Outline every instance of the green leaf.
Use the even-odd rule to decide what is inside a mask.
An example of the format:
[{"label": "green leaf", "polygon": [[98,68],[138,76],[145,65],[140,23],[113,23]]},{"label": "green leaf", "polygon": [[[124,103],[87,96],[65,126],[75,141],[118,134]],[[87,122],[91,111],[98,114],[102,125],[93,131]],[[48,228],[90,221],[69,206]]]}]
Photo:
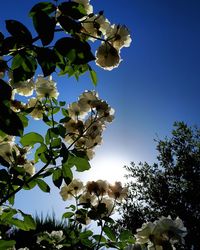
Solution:
[{"label": "green leaf", "polygon": [[73,34],[79,32],[80,32],[81,27],[80,23],[79,23],[75,21],[69,17],[61,15],[57,18],[57,19],[62,28],[67,32]]},{"label": "green leaf", "polygon": [[77,19],[77,20],[82,18],[87,15],[86,11],[85,10],[81,4],[74,2],[64,2],[62,3],[58,6],[59,11],[60,10],[62,14],[62,15],[72,17],[70,18],[76,19]]},{"label": "green leaf", "polygon": [[65,212],[62,216],[62,218],[70,218],[75,214],[72,212]]},{"label": "green leaf", "polygon": [[60,187],[62,183],[63,176],[62,175],[62,170],[59,168],[58,168],[54,170],[52,177],[53,182],[56,187],[60,188]]},{"label": "green leaf", "polygon": [[29,13],[29,16],[32,17],[39,11],[43,11],[44,13],[49,14],[54,13],[52,12],[56,11],[56,6],[53,4],[49,2],[41,2],[33,6]]},{"label": "green leaf", "polygon": [[35,230],[36,228],[36,223],[34,219],[33,219],[31,215],[23,213],[24,212],[20,211],[21,215],[23,216],[24,222],[25,225],[28,230]]},{"label": "green leaf", "polygon": [[32,36],[30,32],[23,24],[18,21],[14,20],[6,20],[6,27],[8,31],[10,34],[18,39],[19,39],[26,43],[32,43]]},{"label": "green leaf", "polygon": [[40,66],[41,66],[44,77],[48,76],[54,72],[56,68],[56,64],[57,58],[55,51],[48,48],[41,48],[37,47],[36,52],[37,50],[37,59]]},{"label": "green leaf", "polygon": [[75,156],[71,154],[70,154],[68,159],[67,164],[70,168],[74,166],[76,166],[76,170],[80,172],[82,172],[86,170],[89,170],[91,166],[90,165],[87,159],[80,157]]},{"label": "green leaf", "polygon": [[[55,49],[63,56],[68,58],[71,62],[72,63],[79,65],[81,64],[85,64],[95,59],[91,51],[90,45],[86,42],[83,42],[78,39],[66,37],[58,40],[55,45]],[[72,58],[70,52],[76,53],[73,56]]]},{"label": "green leaf", "polygon": [[[33,189],[36,185],[36,181],[34,180],[33,180],[29,182],[25,184],[24,183],[23,189],[25,190],[29,190]],[[29,176],[28,178],[30,178]]]},{"label": "green leaf", "polygon": [[37,179],[36,181],[38,185],[39,188],[44,192],[48,192],[49,193],[50,192],[50,188],[48,184],[44,181],[40,179]]},{"label": "green leaf", "polygon": [[8,107],[0,102],[0,108],[1,112],[0,119],[0,130],[1,130],[5,133],[9,135],[21,136],[23,133],[24,127],[22,122],[18,115]]},{"label": "green leaf", "polygon": [[29,132],[31,133],[28,133],[23,136],[22,136],[20,141],[23,146],[32,146],[36,144],[37,143],[41,143],[41,145],[44,141],[43,137],[39,134],[34,132]]},{"label": "green leaf", "polygon": [[5,100],[10,100],[12,95],[12,89],[6,82],[1,79],[0,80],[0,102],[4,101]]},{"label": "green leaf", "polygon": [[6,240],[0,239],[0,248],[1,250],[5,250],[12,249],[14,246],[16,242],[13,240]]},{"label": "green leaf", "polygon": [[67,164],[65,163],[66,164],[62,164],[62,173],[65,183],[68,184],[72,181],[73,177],[73,174],[71,170]]},{"label": "green leaf", "polygon": [[38,10],[34,15],[33,18],[33,22],[35,29],[37,32],[42,42],[43,46],[45,46],[51,43],[54,37],[54,33],[55,25],[56,25],[55,20],[48,16],[45,12],[41,11]]},{"label": "green leaf", "polygon": [[100,242],[102,242],[106,243],[107,241],[107,240],[104,236],[96,235],[91,236],[98,242],[100,239]]},{"label": "green leaf", "polygon": [[103,230],[106,235],[110,240],[115,241],[116,239],[115,234],[111,228],[107,226],[106,225],[103,229]]},{"label": "green leaf", "polygon": [[96,72],[90,68],[89,70],[90,74],[90,77],[92,81],[94,86],[96,86],[98,81]]},{"label": "green leaf", "polygon": [[35,153],[35,162],[38,162],[39,158],[40,159],[45,163],[49,160],[46,158],[44,153],[47,153],[48,151],[48,149],[46,145],[42,143],[39,148],[38,147]]},{"label": "green leaf", "polygon": [[124,230],[120,233],[119,238],[121,241],[126,241],[132,238],[133,238],[133,234],[128,230]]}]

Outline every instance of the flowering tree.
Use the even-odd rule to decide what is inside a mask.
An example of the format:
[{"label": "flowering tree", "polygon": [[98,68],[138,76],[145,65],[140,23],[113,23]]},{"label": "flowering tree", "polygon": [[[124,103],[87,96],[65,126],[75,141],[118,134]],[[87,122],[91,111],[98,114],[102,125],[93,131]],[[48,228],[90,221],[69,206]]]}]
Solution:
[{"label": "flowering tree", "polygon": [[[68,221],[70,230],[66,232],[61,231],[45,232],[37,237],[37,248],[60,249],[98,249],[111,246],[121,249],[134,240],[130,234],[123,232],[117,237],[111,228],[114,222],[110,217],[113,212],[116,201],[125,197],[127,192],[118,182],[113,186],[105,181],[90,182],[85,185],[80,181],[73,178],[72,167],[76,166],[76,171],[82,172],[90,168],[89,160],[93,158],[95,147],[101,144],[103,131],[114,118],[114,111],[106,101],[102,100],[96,92],[88,90],[81,94],[76,102],[70,104],[57,99],[59,94],[56,83],[53,79],[52,74],[73,76],[77,79],[88,70],[93,83],[97,84],[96,73],[88,63],[95,60],[96,64],[106,70],[111,70],[120,64],[120,51],[122,47],[128,47],[131,42],[129,31],[125,26],[111,24],[104,16],[102,11],[94,15],[92,6],[88,1],[74,0],[61,2],[42,2],[37,4],[30,10],[29,15],[32,19],[37,36],[33,37],[32,32],[21,22],[14,20],[6,20],[7,35],[0,33],[0,108],[1,112],[0,121],[0,215],[0,249],[9,249],[14,248],[16,241],[9,240],[8,229],[15,227],[27,231],[35,229],[35,222],[31,216],[14,207],[15,195],[23,189],[29,190],[37,186],[44,192],[50,192],[50,186],[46,183],[45,178],[51,176],[54,185],[61,189],[60,194],[64,200],[74,197],[74,201],[63,215]],[[48,126],[45,135],[34,132],[24,133],[24,128],[30,125],[32,118]],[[97,221],[101,233],[96,235],[85,227],[91,220]],[[100,41],[100,45],[94,56],[89,43]],[[32,156],[27,156],[30,151]]]},{"label": "flowering tree", "polygon": [[[101,180],[89,182],[85,184],[73,178],[72,167],[76,167],[76,171],[82,172],[90,168],[89,160],[93,158],[95,147],[101,144],[103,131],[114,118],[114,111],[106,101],[102,100],[95,91],[87,90],[78,97],[77,101],[70,104],[58,99],[59,94],[56,83],[53,79],[54,74],[73,76],[77,79],[88,70],[93,83],[97,84],[96,72],[88,64],[95,59],[96,65],[106,70],[111,70],[119,66],[121,60],[120,52],[123,47],[129,47],[131,40],[128,29],[124,26],[111,24],[104,16],[102,11],[95,15],[89,0],[76,0],[60,2],[55,0],[51,2],[42,2],[37,4],[30,10],[29,15],[32,19],[37,36],[33,37],[31,31],[22,23],[15,20],[6,20],[7,35],[0,33],[0,108],[1,112],[0,123],[0,249],[17,249],[19,243],[9,239],[9,233],[14,227],[26,231],[33,231],[36,225],[32,216],[14,207],[16,194],[24,189],[29,190],[37,186],[44,192],[50,192],[50,186],[45,182],[45,177],[51,177],[54,185],[60,189],[60,195],[64,201],[73,198],[74,200],[64,213],[63,218],[67,220],[68,225],[65,230],[47,231],[38,234],[33,245],[28,247],[23,245],[23,249],[99,249],[112,247],[116,249],[124,249],[134,243],[135,239],[127,230],[115,230],[116,226],[115,221],[111,218],[117,201],[121,202],[127,196],[127,188],[122,187],[121,183],[117,182],[113,185]],[[48,127],[44,135],[34,132],[24,133],[24,127],[29,128],[32,118]],[[97,234],[86,227],[91,220],[95,221],[100,229]],[[100,41],[100,45],[94,55],[89,43]],[[156,247],[161,244],[157,241],[152,247]],[[30,151],[33,158],[27,156]]]}]

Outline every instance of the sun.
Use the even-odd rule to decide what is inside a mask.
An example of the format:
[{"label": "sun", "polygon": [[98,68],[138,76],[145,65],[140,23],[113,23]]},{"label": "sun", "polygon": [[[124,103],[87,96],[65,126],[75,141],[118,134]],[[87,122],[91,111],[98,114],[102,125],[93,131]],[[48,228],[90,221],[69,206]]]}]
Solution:
[{"label": "sun", "polygon": [[123,166],[129,164],[129,162],[128,161],[117,155],[98,155],[90,162],[91,164],[91,169],[83,173],[85,174],[81,177],[88,181],[95,181],[100,179],[105,180],[106,180],[112,184],[116,181],[119,181],[123,183],[125,182],[125,178],[124,175],[126,172]]}]

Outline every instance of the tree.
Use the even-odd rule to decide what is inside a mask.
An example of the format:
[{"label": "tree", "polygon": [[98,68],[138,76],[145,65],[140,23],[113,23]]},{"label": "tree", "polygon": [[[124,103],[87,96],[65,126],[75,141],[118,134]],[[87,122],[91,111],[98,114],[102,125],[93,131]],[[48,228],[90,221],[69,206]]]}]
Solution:
[{"label": "tree", "polygon": [[175,122],[171,138],[166,138],[163,140],[157,140],[158,162],[152,165],[140,162],[138,166],[132,162],[130,166],[126,166],[125,169],[129,172],[126,176],[128,180],[127,186],[128,185],[130,192],[126,204],[125,202],[120,210],[122,214],[121,224],[135,233],[137,228],[141,226],[143,222],[151,220],[157,219],[162,215],[166,216],[170,215],[173,217],[178,216],[183,220],[188,232],[185,238],[185,245],[179,245],[179,249],[196,250],[200,249],[199,241],[200,237],[200,194],[199,190],[200,186],[200,129],[194,127],[190,127],[183,122]]},{"label": "tree", "polygon": [[[89,0],[78,0],[60,1],[54,0],[35,4],[30,11],[29,16],[33,22],[33,27],[26,27],[24,23],[14,20],[5,20],[6,34],[0,33],[0,185],[0,250],[11,249],[18,246],[17,241],[8,239],[9,230],[14,227],[24,231],[33,231],[37,228],[36,221],[28,214],[14,207],[16,194],[22,190],[30,190],[37,186],[44,192],[50,192],[51,188],[45,177],[51,177],[53,185],[62,190],[60,193],[64,201],[69,198],[75,198],[63,216],[72,228],[70,237],[64,237],[63,232],[59,232],[59,249],[73,249],[81,240],[82,249],[99,249],[103,247],[116,246],[117,249],[121,249],[134,239],[128,233],[123,236],[123,240],[114,236],[110,226],[114,222],[110,217],[117,199],[119,198],[124,189],[119,184],[113,187],[106,182],[94,183],[90,185],[85,185],[80,181],[73,178],[74,170],[81,172],[90,169],[90,161],[94,155],[94,149],[101,144],[103,131],[108,123],[114,119],[114,111],[107,102],[101,99],[96,91],[88,90],[81,94],[76,102],[68,103],[64,100],[58,100],[59,88],[54,79],[61,75],[74,76],[77,80],[84,74],[88,72],[94,86],[97,84],[97,77],[95,72],[88,63],[95,61],[96,65],[104,69],[109,70],[118,67],[121,61],[120,52],[123,47],[129,47],[131,40],[128,29],[123,25],[111,24],[101,11],[95,14]],[[45,234],[39,243],[45,241],[49,249],[57,249],[58,233],[50,232]],[[96,235],[86,227],[86,219],[91,219],[97,222],[100,227],[100,234]],[[30,131],[29,125],[34,119],[47,129],[44,134]],[[93,54],[90,41],[101,43]],[[86,195],[87,199],[80,205],[80,201]],[[90,198],[94,196],[95,203],[91,203]],[[87,186],[91,186],[90,191],[86,194]],[[102,184],[108,188],[102,192]],[[119,195],[115,196],[116,188]]]}]

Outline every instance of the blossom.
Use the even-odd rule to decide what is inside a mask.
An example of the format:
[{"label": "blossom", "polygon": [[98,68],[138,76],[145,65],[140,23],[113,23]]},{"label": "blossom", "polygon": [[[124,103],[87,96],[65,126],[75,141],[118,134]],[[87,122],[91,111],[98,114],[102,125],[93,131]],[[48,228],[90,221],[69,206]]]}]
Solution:
[{"label": "blossom", "polygon": [[90,5],[90,0],[72,0],[72,1],[77,3],[82,4],[87,14],[91,14],[93,11],[93,7],[94,6]]},{"label": "blossom", "polygon": [[79,117],[83,117],[87,114],[86,113],[84,109],[82,109],[81,105],[78,104],[80,103],[74,102],[70,104],[68,110],[69,116],[73,119],[75,120]]},{"label": "blossom", "polygon": [[20,95],[25,96],[29,96],[33,95],[33,90],[35,89],[35,85],[33,79],[32,78],[25,81],[14,82],[13,80],[10,80],[10,83],[13,88],[16,92],[17,93]]},{"label": "blossom", "polygon": [[36,91],[38,98],[51,97],[57,98],[59,94],[56,87],[56,83],[52,80],[52,76],[50,76],[47,78],[40,76],[39,75],[36,81]]},{"label": "blossom", "polygon": [[120,54],[118,50],[113,47],[112,45],[107,42],[105,43],[103,42],[97,50],[96,53],[96,64],[106,70],[111,70],[114,68],[118,67],[120,62],[121,62]]},{"label": "blossom", "polygon": [[0,144],[0,155],[3,159],[9,163],[12,163],[13,159],[12,152],[13,147],[13,143],[9,142],[3,142],[1,143]]},{"label": "blossom", "polygon": [[149,242],[150,241],[150,237],[153,233],[153,231],[155,228],[155,224],[151,222],[146,222],[148,223],[143,223],[141,228],[136,230],[137,232],[137,234],[135,236],[136,240],[136,244],[137,243],[142,245]]},{"label": "blossom", "polygon": [[132,40],[130,36],[129,30],[128,30],[126,26],[122,25],[124,26],[113,24],[115,25],[110,26],[106,31],[106,33],[105,37],[107,38],[107,41],[109,41],[115,49],[119,50],[123,47],[129,47]]},{"label": "blossom", "polygon": [[83,110],[87,112],[90,111],[93,106],[93,103],[98,100],[98,94],[94,91],[85,91],[85,92],[81,94],[78,101],[79,105],[81,108]]},{"label": "blossom", "polygon": [[144,223],[140,229],[137,229],[137,234],[135,235],[136,239],[136,243],[141,244],[148,244],[148,249],[155,250],[155,249],[162,250],[162,245],[166,242],[170,243],[173,248],[173,244],[177,243],[179,240],[183,241],[183,236],[184,238],[187,233],[187,231],[183,224],[182,220],[178,217],[174,220],[172,220],[170,216],[166,217],[162,217],[158,220],[153,223],[152,222]]},{"label": "blossom", "polygon": [[109,197],[111,197],[118,200],[121,200],[127,197],[128,189],[127,187],[122,187],[122,186],[121,182],[115,182],[115,185],[109,185],[109,189],[108,192]]},{"label": "blossom", "polygon": [[109,185],[107,181],[103,180],[98,180],[95,182],[96,181],[91,181],[87,182],[86,187],[86,188],[89,193],[93,193],[98,196],[102,195],[100,196],[102,196],[106,194],[108,190]]},{"label": "blossom", "polygon": [[30,162],[25,163],[23,166],[24,169],[26,173],[27,173],[31,176],[33,176],[35,173],[35,167],[33,163],[29,161]]},{"label": "blossom", "polygon": [[28,108],[33,108],[32,112],[29,114],[36,120],[38,120],[43,118],[44,109],[43,108],[40,102],[37,98],[31,98],[28,102]]},{"label": "blossom", "polygon": [[64,201],[73,197],[77,195],[82,191],[83,187],[83,182],[79,181],[81,180],[73,179],[71,183],[68,185],[64,185],[61,189],[60,194],[62,197],[62,198]]},{"label": "blossom", "polygon": [[93,204],[94,204],[96,200],[96,196],[95,195],[88,192],[84,192],[83,195],[82,193],[79,199],[79,201],[82,205],[82,203]]},{"label": "blossom", "polygon": [[114,211],[114,204],[113,199],[111,199],[107,197],[103,197],[101,201],[100,202],[100,203],[104,203],[106,207],[107,211],[108,212],[104,213],[104,216],[110,216]]},{"label": "blossom", "polygon": [[178,217],[174,220],[172,220],[170,216],[166,217],[162,216],[157,222],[156,220],[156,226],[154,230],[154,234],[159,235],[159,233],[162,237],[162,235],[166,235],[165,237],[169,238],[171,242],[176,243],[180,238],[183,242],[183,237],[185,237],[187,233],[187,231],[183,224],[182,220]]},{"label": "blossom", "polygon": [[89,17],[82,22],[83,32],[89,35],[88,39],[92,40],[90,41],[95,41],[96,39],[94,38],[99,37],[100,37],[106,33],[106,31],[110,25],[110,23],[104,16],[99,14],[100,15],[94,15],[91,17]]}]

